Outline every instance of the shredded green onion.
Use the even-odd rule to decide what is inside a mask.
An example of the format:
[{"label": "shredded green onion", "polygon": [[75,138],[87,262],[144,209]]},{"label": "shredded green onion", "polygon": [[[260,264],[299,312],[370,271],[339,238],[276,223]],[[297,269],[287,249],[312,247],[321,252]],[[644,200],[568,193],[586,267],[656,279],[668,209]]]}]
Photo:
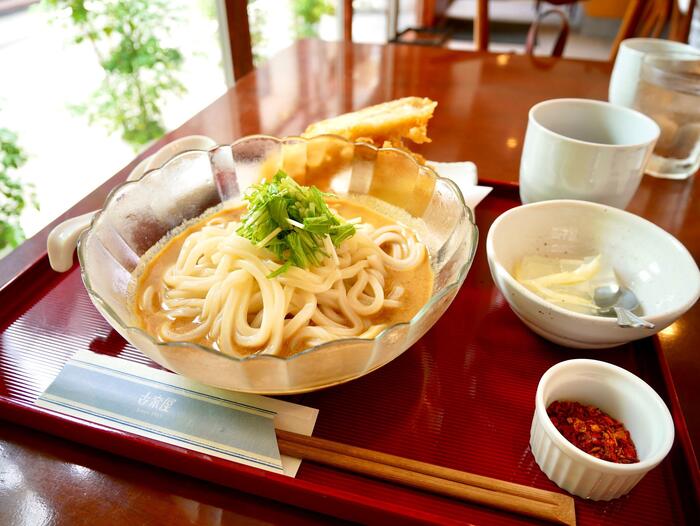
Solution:
[{"label": "shredded green onion", "polygon": [[245,197],[248,202],[248,211],[242,218],[242,223],[236,232],[258,246],[263,247],[271,251],[282,265],[267,277],[274,277],[284,273],[292,266],[306,269],[314,266],[318,266],[330,255],[324,247],[324,238],[328,236],[335,247],[354,235],[356,231],[354,225],[347,222],[332,212],[324,200],[328,196],[313,186],[307,187],[300,185],[280,169],[270,182],[263,182],[252,187]]}]

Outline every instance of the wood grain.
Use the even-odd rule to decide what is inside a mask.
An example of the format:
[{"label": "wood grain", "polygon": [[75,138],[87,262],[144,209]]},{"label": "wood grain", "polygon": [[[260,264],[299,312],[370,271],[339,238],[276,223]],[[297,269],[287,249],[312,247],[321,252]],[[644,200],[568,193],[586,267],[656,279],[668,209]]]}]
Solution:
[{"label": "wood grain", "polygon": [[354,13],[353,2],[352,0],[343,0],[343,40],[346,42],[352,42],[352,25]]},{"label": "wood grain", "polygon": [[276,430],[280,453],[294,457],[308,460],[430,492],[556,523],[575,526],[576,521],[573,497],[569,496],[423,462],[327,440],[280,430]]},{"label": "wood grain", "polygon": [[[273,58],[259,70],[241,78],[232,89],[142,153],[135,160],[52,223],[99,208],[109,190],[122,181],[139,160],[175,138],[193,134],[206,134],[223,143],[252,133],[299,134],[310,122],[356,108],[406,95],[428,96],[440,102],[429,128],[433,142],[418,149],[421,154],[438,161],[474,160],[483,179],[516,182],[529,108],[538,101],[561,97],[607,98],[610,63],[460,52],[451,50],[398,45],[380,46],[321,42],[310,40],[297,43]],[[3,517],[49,517],[59,524],[93,524],[114,522],[141,524],[189,524],[213,525],[237,523],[237,510],[246,509],[242,523],[252,523],[256,516],[270,524],[335,521],[272,502],[233,496],[221,488],[104,454],[35,432],[8,429],[4,421],[0,424],[0,523],[14,524]],[[700,186],[693,180],[673,181],[645,177],[628,210],[647,218],[678,238],[697,260],[700,256]],[[700,364],[696,350],[700,344],[700,306],[696,305],[677,323],[659,335],[659,342],[667,359],[696,451],[700,449]],[[0,262],[0,289],[24,269],[43,256],[50,225]],[[171,510],[174,503],[200,512],[194,519]],[[16,468],[10,473],[8,458]],[[486,272],[479,280],[491,280]]]},{"label": "wood grain", "polygon": [[477,0],[476,15],[474,22],[474,43],[476,51],[488,51],[489,43],[489,9],[488,0]]},{"label": "wood grain", "polygon": [[248,0],[225,0],[226,17],[230,47],[234,72],[234,79],[237,80],[253,70],[253,63],[252,46],[247,8]]}]

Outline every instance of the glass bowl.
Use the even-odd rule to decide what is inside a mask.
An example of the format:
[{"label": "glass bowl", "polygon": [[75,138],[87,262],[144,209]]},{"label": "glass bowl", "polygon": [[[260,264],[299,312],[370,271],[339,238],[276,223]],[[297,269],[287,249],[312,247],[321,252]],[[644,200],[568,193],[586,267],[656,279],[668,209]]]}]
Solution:
[{"label": "glass bowl", "polygon": [[[310,139],[251,136],[208,150],[189,150],[174,156],[160,168],[148,172],[140,179],[122,184],[111,192],[103,208],[80,238],[78,252],[83,282],[93,303],[115,330],[152,360],[168,369],[205,384],[236,391],[264,394],[291,394],[319,389],[355,379],[384,365],[400,355],[428,331],[450,305],[469,271],[476,249],[478,234],[471,212],[455,184],[416,162],[412,156],[400,150],[353,143],[336,136],[321,136]],[[132,274],[141,256],[173,228],[222,202],[240,200],[246,188],[263,177],[270,178],[280,167],[304,185],[313,185],[340,196],[351,194],[373,196],[401,208],[425,222],[427,233],[424,239],[429,251],[435,279],[433,294],[427,304],[408,322],[389,326],[373,339],[347,338],[325,343],[286,358],[267,355],[253,355],[240,359],[194,343],[162,343],[137,326],[130,309],[129,296]]]}]

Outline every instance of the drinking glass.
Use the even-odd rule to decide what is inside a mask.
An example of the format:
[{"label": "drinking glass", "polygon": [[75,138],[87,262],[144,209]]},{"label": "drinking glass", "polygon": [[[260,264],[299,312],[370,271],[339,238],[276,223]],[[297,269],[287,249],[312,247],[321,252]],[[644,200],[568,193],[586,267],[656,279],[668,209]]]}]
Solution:
[{"label": "drinking glass", "polygon": [[648,54],[643,60],[640,79],[634,101],[634,107],[656,121],[661,131],[653,153],[646,167],[646,173],[659,177],[673,179],[685,179],[693,175],[700,167],[700,55],[689,53]]},{"label": "drinking glass", "polygon": [[633,107],[635,93],[640,79],[642,63],[645,56],[652,54],[685,53],[700,53],[700,51],[687,44],[663,39],[651,38],[631,38],[623,41],[620,45],[611,76],[609,88],[609,102],[628,107]]}]

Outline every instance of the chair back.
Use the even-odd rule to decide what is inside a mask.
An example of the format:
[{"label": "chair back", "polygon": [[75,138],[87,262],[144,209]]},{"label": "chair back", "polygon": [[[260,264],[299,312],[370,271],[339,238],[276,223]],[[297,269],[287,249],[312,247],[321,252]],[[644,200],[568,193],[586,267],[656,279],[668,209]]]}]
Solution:
[{"label": "chair back", "polygon": [[665,28],[669,23],[668,38],[676,41],[687,42],[689,34],[691,21],[696,4],[696,0],[690,0],[686,12],[681,10],[678,0],[631,0],[628,5],[619,30],[611,49],[610,60],[614,61],[618,52],[620,44],[623,40],[634,37],[642,37],[657,38],[661,36]]},{"label": "chair back", "polygon": [[551,53],[551,57],[562,57],[570,29],[568,19],[565,13],[558,9],[551,9],[544,12],[540,13],[530,26],[526,40],[525,53],[528,55],[534,55],[534,50],[536,45],[538,33],[541,21],[545,18],[551,15],[556,15],[561,21],[560,30]]}]

